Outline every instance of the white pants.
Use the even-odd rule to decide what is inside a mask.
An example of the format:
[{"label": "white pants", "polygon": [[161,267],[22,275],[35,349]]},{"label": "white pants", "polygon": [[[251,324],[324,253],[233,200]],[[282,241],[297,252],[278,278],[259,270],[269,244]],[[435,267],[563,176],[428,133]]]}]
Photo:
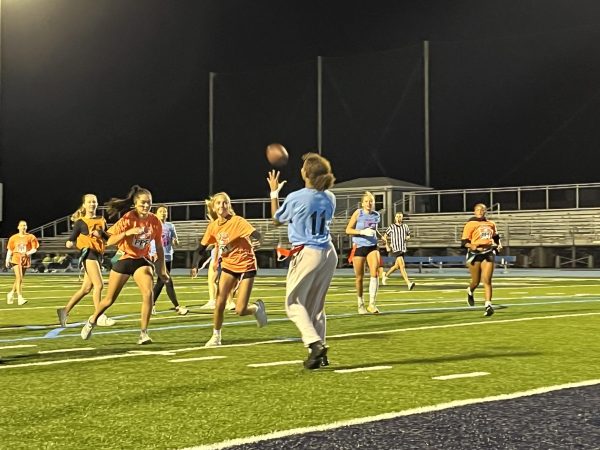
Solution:
[{"label": "white pants", "polygon": [[320,249],[305,247],[298,253],[292,256],[287,277],[286,290],[286,312],[291,321],[295,324],[300,331],[303,343],[307,346],[312,343],[318,341],[325,342],[326,330],[326,318],[324,309],[325,297],[338,262],[336,251],[331,243],[328,248]]}]

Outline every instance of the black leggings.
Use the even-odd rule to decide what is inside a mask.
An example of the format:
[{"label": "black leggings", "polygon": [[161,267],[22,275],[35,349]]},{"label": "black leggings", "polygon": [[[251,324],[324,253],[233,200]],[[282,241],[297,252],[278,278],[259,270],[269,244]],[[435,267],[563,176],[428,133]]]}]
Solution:
[{"label": "black leggings", "polygon": [[[169,281],[165,283],[159,276],[153,289],[153,300],[154,304],[155,304],[164,286],[166,285],[167,294],[169,298],[175,307],[178,307],[179,305],[172,281],[172,278],[169,278]],[[172,261],[167,261],[165,262],[167,273],[171,272],[172,265]]]}]

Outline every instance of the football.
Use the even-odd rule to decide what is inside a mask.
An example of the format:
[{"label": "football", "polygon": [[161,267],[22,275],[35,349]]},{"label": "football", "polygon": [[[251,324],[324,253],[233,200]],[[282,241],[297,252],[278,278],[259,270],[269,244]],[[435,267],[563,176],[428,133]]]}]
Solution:
[{"label": "football", "polygon": [[273,143],[268,145],[266,149],[266,156],[268,161],[272,166],[277,167],[281,167],[288,163],[289,156],[287,151],[283,145],[278,143]]}]

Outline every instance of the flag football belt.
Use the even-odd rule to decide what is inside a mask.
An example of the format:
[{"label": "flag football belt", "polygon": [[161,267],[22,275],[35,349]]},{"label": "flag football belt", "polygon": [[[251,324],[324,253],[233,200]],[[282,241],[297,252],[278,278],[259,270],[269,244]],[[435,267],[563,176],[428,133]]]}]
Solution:
[{"label": "flag football belt", "polygon": [[292,256],[300,252],[304,247],[304,245],[300,245],[298,246],[292,247],[291,249],[287,249],[278,247],[276,248],[277,258],[278,261],[283,261]]},{"label": "flag football belt", "polygon": [[466,260],[467,264],[472,264],[475,257],[482,255],[486,255],[491,254],[496,255],[497,253],[497,246],[492,246],[491,248],[481,251],[468,251]]}]

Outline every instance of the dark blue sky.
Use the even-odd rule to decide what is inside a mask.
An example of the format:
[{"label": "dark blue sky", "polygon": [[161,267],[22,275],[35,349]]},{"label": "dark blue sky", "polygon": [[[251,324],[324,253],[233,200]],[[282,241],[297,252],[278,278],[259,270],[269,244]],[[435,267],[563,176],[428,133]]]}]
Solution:
[{"label": "dark blue sky", "polygon": [[331,159],[338,180],[384,175],[424,184],[422,40],[431,40],[431,185],[437,188],[452,188],[598,181],[596,166],[600,137],[600,6],[597,1],[522,0],[518,1],[416,1],[146,0],[2,0],[1,175],[4,186],[4,235],[12,231],[21,216],[36,226],[74,210],[83,192],[96,192],[102,201],[123,194],[135,183],[151,188],[156,201],[198,200],[208,195],[208,72],[218,72],[215,87],[215,189],[229,191],[235,198],[266,195],[264,145],[281,140],[291,152],[292,161],[284,174],[294,184],[300,154],[316,148],[316,56],[324,56],[323,153]]}]

